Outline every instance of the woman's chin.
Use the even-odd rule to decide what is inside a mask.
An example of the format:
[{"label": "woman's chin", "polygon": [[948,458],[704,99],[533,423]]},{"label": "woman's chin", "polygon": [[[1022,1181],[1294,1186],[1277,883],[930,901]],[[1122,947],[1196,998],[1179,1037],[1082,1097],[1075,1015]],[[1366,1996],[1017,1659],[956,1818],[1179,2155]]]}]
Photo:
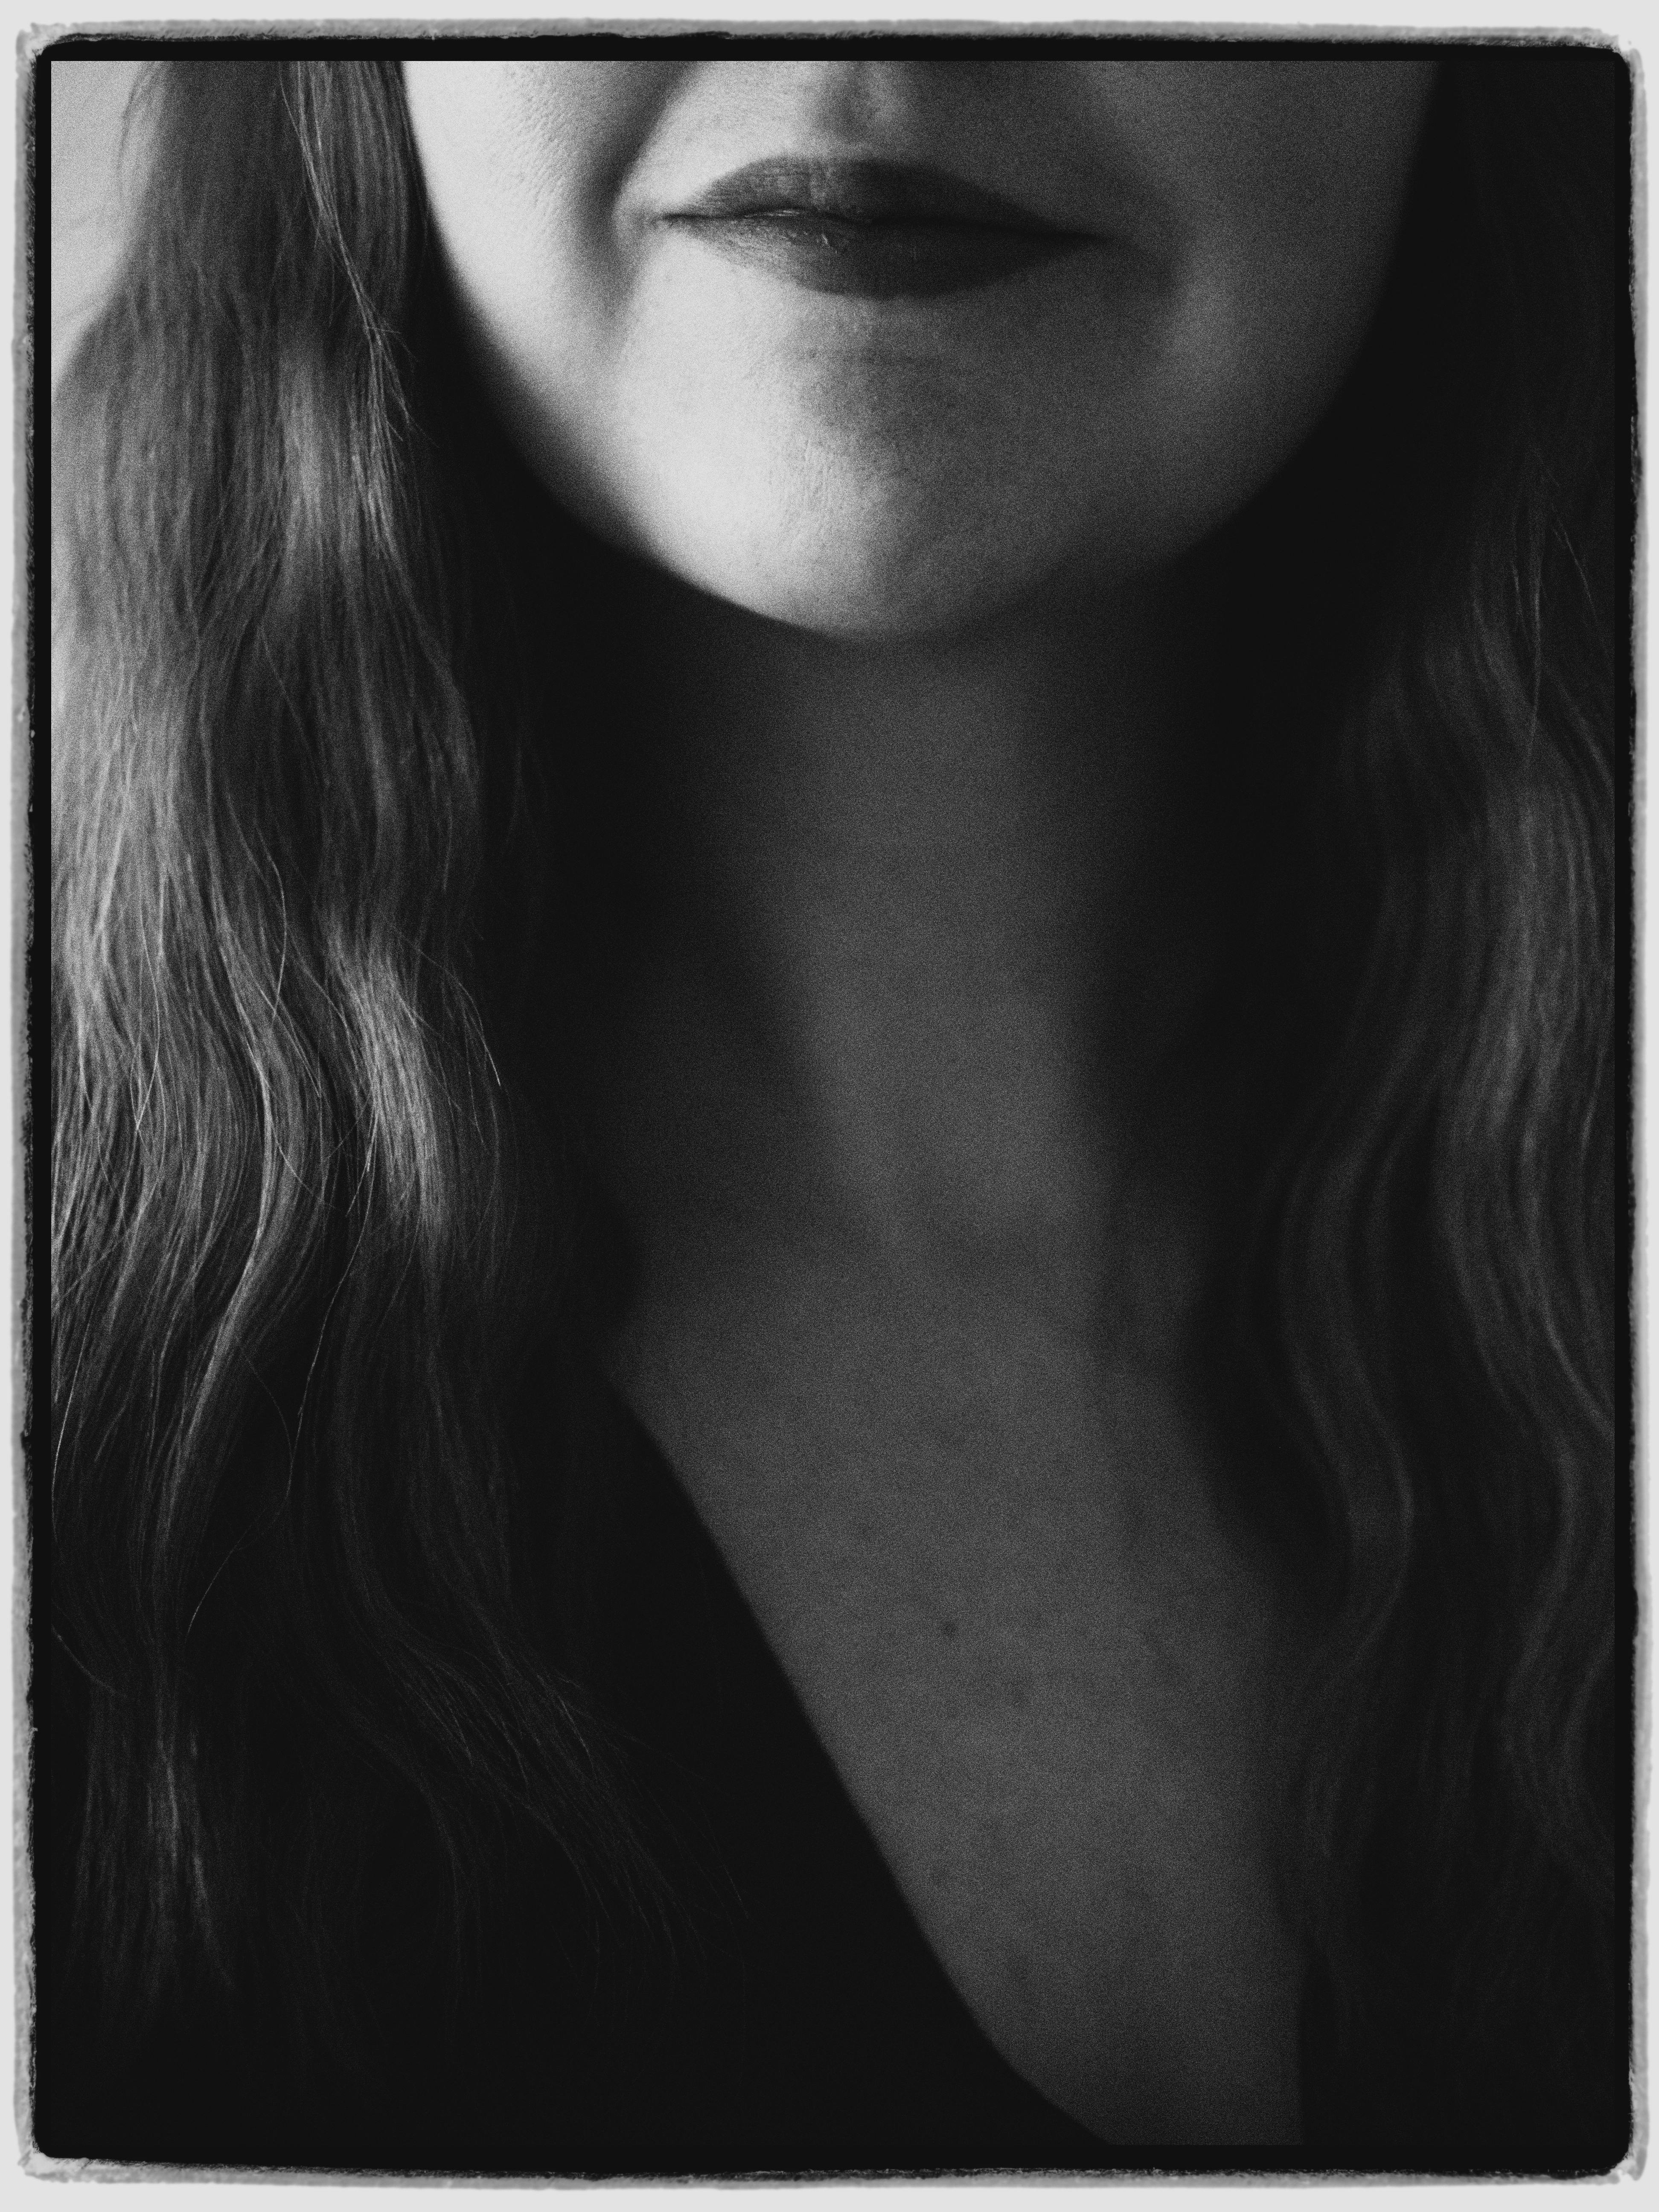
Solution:
[{"label": "woman's chin", "polygon": [[963,538],[936,526],[908,532],[817,533],[805,538],[784,528],[769,533],[745,530],[721,544],[701,531],[696,544],[659,543],[650,550],[659,564],[702,592],[763,618],[830,638],[875,644],[945,638],[1001,617],[1042,598],[1053,563],[1006,557],[1013,550],[991,529]]}]

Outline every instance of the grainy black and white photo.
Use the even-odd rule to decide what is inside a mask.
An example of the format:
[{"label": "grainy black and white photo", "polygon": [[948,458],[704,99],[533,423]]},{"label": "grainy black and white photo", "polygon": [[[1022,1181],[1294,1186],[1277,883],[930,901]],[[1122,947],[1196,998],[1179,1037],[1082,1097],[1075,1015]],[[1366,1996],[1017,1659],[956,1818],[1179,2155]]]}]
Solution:
[{"label": "grainy black and white photo", "polygon": [[[52,1388],[33,1522],[51,1575],[34,1625],[33,2140],[43,2155],[124,2166],[541,2176],[1607,2172],[1631,2147],[1632,1719],[1623,914],[1630,746],[1632,66],[1609,43],[593,37],[59,41],[33,63],[53,362],[35,566],[50,611]],[[100,176],[119,178],[119,224],[82,221]]]}]

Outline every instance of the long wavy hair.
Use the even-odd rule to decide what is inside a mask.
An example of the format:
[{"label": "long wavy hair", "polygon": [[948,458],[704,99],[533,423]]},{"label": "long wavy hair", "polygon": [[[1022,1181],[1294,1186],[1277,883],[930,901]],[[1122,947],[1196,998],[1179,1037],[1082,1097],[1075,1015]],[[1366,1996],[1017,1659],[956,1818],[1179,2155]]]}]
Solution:
[{"label": "long wavy hair", "polygon": [[[583,1340],[599,1291],[579,1131],[563,1103],[559,979],[583,924],[593,714],[582,655],[605,611],[593,565],[515,464],[467,381],[430,237],[395,63],[239,53],[152,66],[147,185],[119,278],[60,388],[53,465],[53,1676],[83,1747],[74,1919],[109,2014],[239,1980],[280,1953],[282,2000],[308,2033],[346,2004],[348,1913],[386,1802],[436,1838],[457,1903],[515,1828],[544,1835],[600,1911],[652,1895],[649,1848],[582,1681],[559,1589],[557,1516],[534,1517],[596,1433]],[[1216,1017],[1236,1037],[1233,1256],[1211,1314],[1216,1389],[1316,1607],[1322,1653],[1304,1704],[1285,1878],[1350,2080],[1386,2077],[1437,2129],[1478,2128],[1485,2055],[1523,2043],[1537,2130],[1565,2137],[1621,2106],[1627,1656],[1616,1641],[1615,862],[1624,565],[1618,378],[1627,351],[1627,76],[1604,52],[1446,52],[1391,280],[1360,364],[1307,451],[1207,554],[1233,574],[1229,711],[1253,726],[1231,792],[1250,923]],[[542,1437],[532,1483],[514,1411],[533,1370]]]}]

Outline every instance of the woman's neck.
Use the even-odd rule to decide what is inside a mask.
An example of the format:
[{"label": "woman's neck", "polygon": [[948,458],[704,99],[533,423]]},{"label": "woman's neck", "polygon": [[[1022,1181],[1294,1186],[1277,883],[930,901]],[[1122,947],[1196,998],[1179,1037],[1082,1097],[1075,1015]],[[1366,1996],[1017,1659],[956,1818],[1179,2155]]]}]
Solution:
[{"label": "woman's neck", "polygon": [[1175,1111],[1168,1062],[1206,957],[1203,868],[1191,830],[1189,671],[1170,647],[1168,609],[1128,595],[1083,620],[1005,623],[947,643],[873,647],[829,641],[761,621],[657,581],[644,608],[656,691],[652,766],[661,878],[605,1103],[611,1164],[641,1243],[737,1235],[772,1246],[830,1237],[920,1265],[1037,1279],[1045,1300],[1093,1319],[1125,1207],[1168,1176]]}]

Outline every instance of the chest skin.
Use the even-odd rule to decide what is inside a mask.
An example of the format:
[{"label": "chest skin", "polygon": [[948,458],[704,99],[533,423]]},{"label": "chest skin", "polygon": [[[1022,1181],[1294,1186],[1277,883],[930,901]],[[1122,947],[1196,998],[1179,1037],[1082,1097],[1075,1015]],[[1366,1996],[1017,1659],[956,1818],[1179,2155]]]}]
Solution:
[{"label": "chest skin", "polygon": [[1293,2142],[1299,2130],[1296,2044],[1302,1962],[1275,1896],[1273,1853],[1279,1797],[1272,1735],[1291,1643],[1273,1568],[1224,1511],[1221,1477],[1168,1380],[1111,1364],[1028,1304],[953,1276],[941,1285],[800,1256],[720,1255],[656,1264],[613,1361],[618,1383],[680,1476],[936,1955],[991,2043],[1049,2100],[1109,2142],[1166,2144]]}]

